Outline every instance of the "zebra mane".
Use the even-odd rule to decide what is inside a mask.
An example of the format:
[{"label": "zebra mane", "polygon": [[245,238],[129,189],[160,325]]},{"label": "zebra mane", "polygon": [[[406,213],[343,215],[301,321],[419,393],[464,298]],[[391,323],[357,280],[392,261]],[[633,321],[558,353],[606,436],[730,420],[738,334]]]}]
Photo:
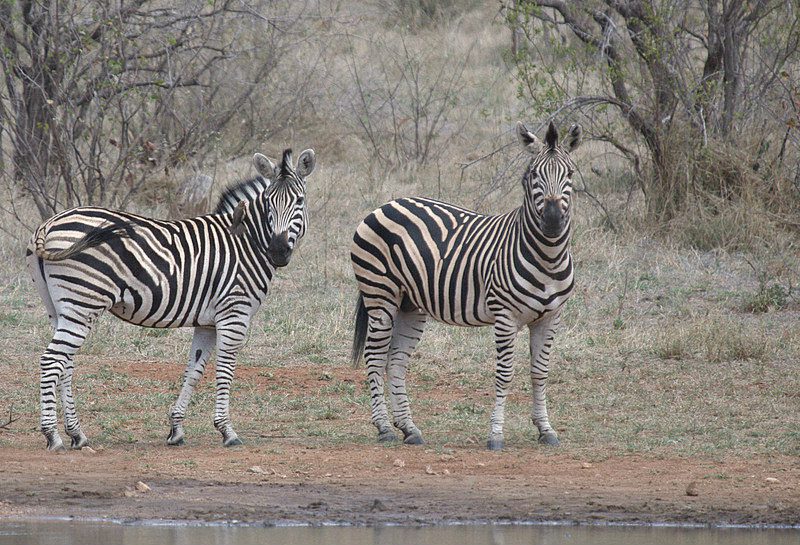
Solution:
[{"label": "zebra mane", "polygon": [[547,147],[551,150],[555,149],[558,143],[558,133],[557,129],[551,120],[545,138],[545,143]]},{"label": "zebra mane", "polygon": [[292,148],[288,148],[284,150],[282,159],[280,167],[280,174],[281,178],[289,177],[294,173],[294,169],[292,163]]},{"label": "zebra mane", "polygon": [[251,201],[269,186],[271,181],[261,176],[256,177],[238,182],[227,187],[220,196],[213,212],[215,214],[233,213],[238,203],[243,200]]}]

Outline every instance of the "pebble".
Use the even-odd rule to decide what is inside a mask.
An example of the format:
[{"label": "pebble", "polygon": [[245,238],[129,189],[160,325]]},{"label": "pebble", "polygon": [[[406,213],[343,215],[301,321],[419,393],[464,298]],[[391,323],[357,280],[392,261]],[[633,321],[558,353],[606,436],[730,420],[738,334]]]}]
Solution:
[{"label": "pebble", "polygon": [[425,473],[429,475],[436,475],[435,471],[434,471],[430,465],[427,465],[425,469]]},{"label": "pebble", "polygon": [[583,462],[581,465],[581,469],[589,469],[593,467],[591,463],[587,462]]},{"label": "pebble", "polygon": [[393,466],[396,467],[401,468],[405,467],[405,461],[401,459],[398,458],[393,461]]},{"label": "pebble", "polygon": [[251,466],[248,471],[252,473],[259,474],[263,474],[266,472],[259,466]]},{"label": "pebble", "polygon": [[686,495],[694,497],[699,495],[699,492],[697,490],[697,482],[693,481],[687,486],[686,491]]},{"label": "pebble", "polygon": [[772,477],[767,477],[766,479],[765,477],[765,482],[772,484],[775,484],[780,483],[780,480],[776,478]]},{"label": "pebble", "polygon": [[138,481],[135,485],[136,490],[139,492],[144,493],[149,492],[152,490],[151,489],[148,485],[141,481]]}]

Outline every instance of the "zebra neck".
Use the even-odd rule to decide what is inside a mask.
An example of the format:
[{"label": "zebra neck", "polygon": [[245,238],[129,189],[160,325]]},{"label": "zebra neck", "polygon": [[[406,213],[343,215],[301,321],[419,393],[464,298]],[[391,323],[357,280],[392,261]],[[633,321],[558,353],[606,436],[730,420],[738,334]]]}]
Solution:
[{"label": "zebra neck", "polygon": [[268,247],[268,243],[264,241],[264,235],[253,222],[246,222],[245,229],[241,236],[243,249],[240,253],[240,270],[243,277],[251,283],[250,287],[262,301],[268,292],[271,280],[275,272],[275,268],[267,257],[266,251]]},{"label": "zebra neck", "polygon": [[518,255],[541,270],[549,272],[562,271],[569,266],[571,260],[570,249],[571,227],[569,217],[563,233],[558,239],[550,239],[545,237],[538,225],[533,212],[533,205],[527,198],[525,203],[519,210],[515,230],[516,238],[515,243]]}]

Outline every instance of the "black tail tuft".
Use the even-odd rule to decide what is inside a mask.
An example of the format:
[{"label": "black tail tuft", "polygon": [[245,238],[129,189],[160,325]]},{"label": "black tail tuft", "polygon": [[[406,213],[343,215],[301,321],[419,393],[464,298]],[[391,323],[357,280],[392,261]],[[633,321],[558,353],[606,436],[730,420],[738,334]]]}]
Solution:
[{"label": "black tail tuft", "polygon": [[355,313],[354,335],[352,353],[352,363],[355,368],[363,354],[366,339],[368,324],[368,314],[365,305],[363,295],[359,292]]}]

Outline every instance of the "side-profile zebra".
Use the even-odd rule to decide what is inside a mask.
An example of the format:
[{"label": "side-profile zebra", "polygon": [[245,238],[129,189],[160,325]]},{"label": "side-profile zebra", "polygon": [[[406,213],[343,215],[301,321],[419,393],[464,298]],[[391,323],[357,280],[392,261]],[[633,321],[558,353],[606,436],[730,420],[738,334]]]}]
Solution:
[{"label": "side-profile zebra", "polygon": [[229,419],[229,391],[234,372],[236,354],[244,343],[250,320],[266,297],[276,268],[287,265],[297,241],[305,234],[307,219],[305,199],[306,179],[315,167],[315,153],[309,149],[301,154],[295,169],[290,149],[285,151],[278,167],[260,153],[253,158],[260,177],[230,188],[221,198],[215,214],[177,221],[163,221],[100,208],[80,207],[58,214],[43,223],[35,232],[27,250],[27,264],[50,318],[55,334],[40,360],[41,428],[50,450],[64,450],[57,428],[56,391],[61,394],[66,432],[74,449],[88,444],[76,414],[72,390],[73,359],[95,322],[105,310],[127,322],[153,328],[194,327],[194,335],[180,394],[170,413],[171,430],[166,443],[176,446],[184,442],[183,422],[191,394],[213,352],[216,348],[216,401],[214,425],[222,434],[225,447],[241,444]]},{"label": "side-profile zebra", "polygon": [[523,177],[524,199],[521,207],[504,215],[483,215],[450,204],[422,198],[404,198],[387,203],[371,213],[358,225],[351,247],[351,258],[360,293],[357,305],[353,349],[354,364],[364,353],[371,395],[372,423],[377,427],[379,442],[396,440],[389,421],[384,392],[384,374],[388,379],[394,426],[403,431],[405,444],[422,444],[422,435],[412,420],[405,382],[409,356],[419,342],[428,316],[445,323],[463,326],[493,326],[496,346],[495,399],[488,445],[491,450],[502,449],[505,400],[514,373],[513,360],[514,341],[521,327],[529,326],[533,399],[532,417],[539,431],[539,443],[558,445],[557,435],[548,421],[545,391],[551,345],[562,307],[573,290],[573,265],[569,249],[572,178],[576,166],[569,154],[580,144],[581,128],[573,125],[563,146],[559,144],[557,130],[551,122],[543,144],[521,123],[517,124],[518,139],[533,157]]}]

